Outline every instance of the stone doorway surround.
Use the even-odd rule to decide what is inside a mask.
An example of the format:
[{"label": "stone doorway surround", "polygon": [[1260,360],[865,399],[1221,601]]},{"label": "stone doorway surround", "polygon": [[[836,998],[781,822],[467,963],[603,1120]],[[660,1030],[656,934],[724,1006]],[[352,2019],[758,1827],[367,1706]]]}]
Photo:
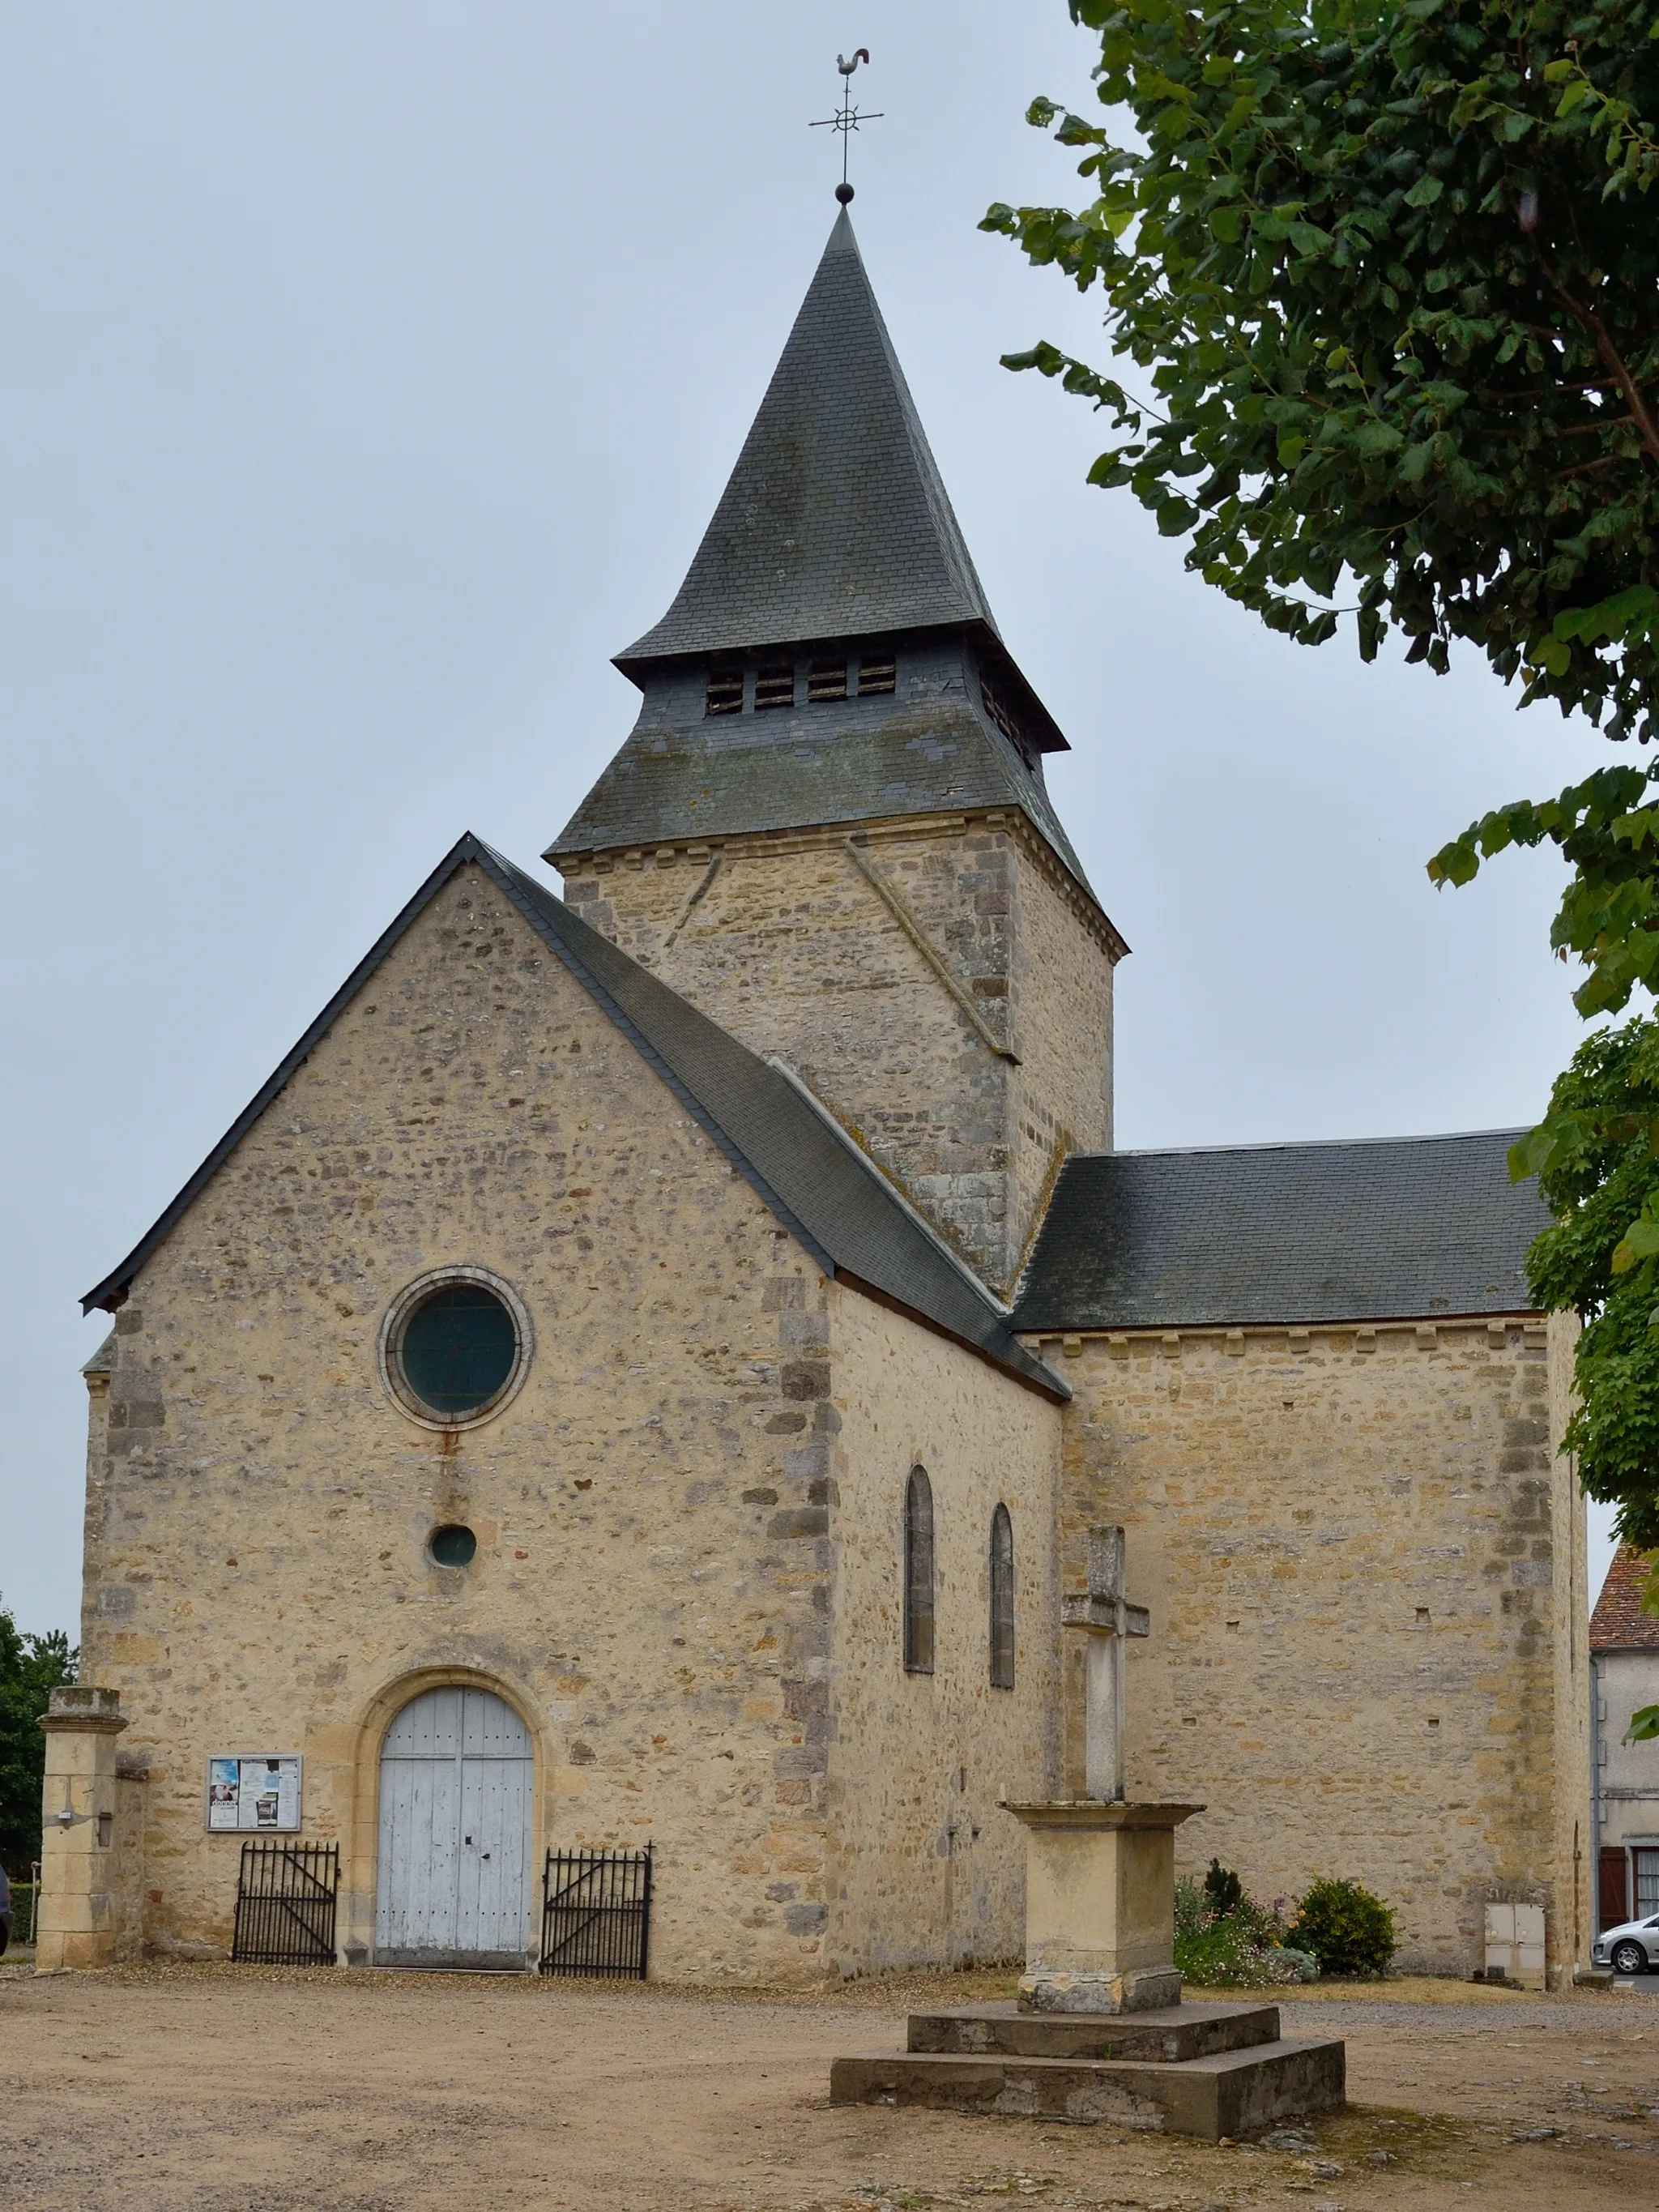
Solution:
[{"label": "stone doorway surround", "polygon": [[451,1686],[483,1691],[501,1698],[523,1723],[530,1739],[533,1762],[531,1830],[532,1926],[542,1856],[546,1847],[550,1814],[550,1753],[536,1704],[522,1686],[494,1673],[461,1665],[432,1665],[400,1675],[374,1695],[357,1721],[350,1756],[350,1813],[342,1840],[343,1875],[338,1914],[340,1959],[348,1966],[369,1965],[374,1949],[380,1840],[381,1753],[385,1738],[398,1714],[416,1698],[434,1688]]}]

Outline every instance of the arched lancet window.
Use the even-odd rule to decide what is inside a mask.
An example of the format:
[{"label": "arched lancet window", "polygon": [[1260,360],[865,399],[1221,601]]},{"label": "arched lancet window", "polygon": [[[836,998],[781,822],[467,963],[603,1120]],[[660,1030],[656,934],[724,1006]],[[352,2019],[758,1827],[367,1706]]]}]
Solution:
[{"label": "arched lancet window", "polygon": [[905,1492],[904,1523],[903,1655],[906,1671],[931,1674],[934,1668],[934,1534],[931,1486],[926,1471],[918,1465],[910,1471]]},{"label": "arched lancet window", "polygon": [[1014,1559],[1011,1517],[1005,1504],[999,1502],[992,1517],[989,1549],[989,1676],[991,1687],[1012,1690],[1015,1680]]}]

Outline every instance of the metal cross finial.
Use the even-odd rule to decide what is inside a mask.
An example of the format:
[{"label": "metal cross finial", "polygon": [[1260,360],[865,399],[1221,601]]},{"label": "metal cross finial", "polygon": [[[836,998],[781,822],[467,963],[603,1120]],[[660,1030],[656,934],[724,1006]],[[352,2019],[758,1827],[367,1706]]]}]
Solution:
[{"label": "metal cross finial", "polygon": [[860,128],[861,121],[881,119],[882,111],[862,112],[850,100],[851,79],[860,61],[867,64],[871,58],[868,48],[858,47],[850,59],[838,55],[836,66],[843,80],[841,106],[831,118],[816,119],[809,127],[830,127],[842,135],[843,152],[843,174],[835,195],[844,208],[855,194],[847,175],[850,134]]}]

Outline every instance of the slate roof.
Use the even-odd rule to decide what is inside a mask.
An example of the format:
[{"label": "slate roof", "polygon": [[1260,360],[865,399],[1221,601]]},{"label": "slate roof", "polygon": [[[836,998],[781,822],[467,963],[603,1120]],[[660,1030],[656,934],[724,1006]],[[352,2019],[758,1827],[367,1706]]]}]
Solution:
[{"label": "slate roof", "polygon": [[1606,1651],[1659,1649],[1659,1616],[1643,1612],[1641,1602],[1644,1588],[1656,1564],[1656,1554],[1640,1553],[1621,1541],[1590,1619],[1589,1645],[1592,1651]]},{"label": "slate roof", "polygon": [[843,207],[723,495],[679,591],[665,617],[616,659],[625,673],[655,658],[947,624],[980,623],[994,635],[996,626],[913,403]]},{"label": "slate roof", "polygon": [[682,841],[994,808],[1021,809],[1091,900],[1095,896],[1042,779],[959,684],[955,696],[920,699],[850,700],[836,707],[740,720],[764,723],[765,744],[733,743],[731,720],[654,721],[647,711],[544,856],[556,864],[573,855]]},{"label": "slate roof", "polygon": [[83,1310],[119,1306],[133,1278],[432,898],[465,865],[477,864],[496,883],[568,971],[636,1048],[781,1222],[825,1269],[956,1339],[1057,1401],[1068,1395],[1066,1386],[1012,1335],[1005,1312],[830,1117],[781,1069],[765,1063],[583,921],[551,891],[470,834],[459,841],[137,1246],[82,1301]]},{"label": "slate roof", "polygon": [[1519,1130],[1437,1137],[1073,1156],[1065,1165],[1015,1304],[1014,1326],[1024,1332],[1379,1321],[1534,1310],[1522,1265],[1528,1244],[1550,1219],[1533,1182],[1510,1182],[1506,1152]]}]

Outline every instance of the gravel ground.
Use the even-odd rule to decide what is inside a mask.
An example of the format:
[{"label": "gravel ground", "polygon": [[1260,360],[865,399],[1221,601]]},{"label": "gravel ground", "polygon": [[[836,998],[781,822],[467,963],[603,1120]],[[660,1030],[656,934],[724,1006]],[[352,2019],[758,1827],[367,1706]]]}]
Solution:
[{"label": "gravel ground", "polygon": [[1283,1994],[1285,2033],[1339,2033],[1348,2039],[1351,2111],[1286,2146],[1218,2148],[1101,2128],[827,2106],[827,2066],[836,2052],[901,2042],[906,2008],[972,2002],[1010,1987],[1000,1977],[919,1977],[813,1992],[692,1991],[501,1977],[365,1974],[163,1965],[39,1978],[21,1966],[0,1968],[0,2203],[12,2212],[418,2212],[488,2203],[497,2212],[868,2212],[1012,2196],[1053,2206],[1183,2212],[1292,2205],[1322,2212],[1659,2208],[1659,2017],[1644,1996],[1583,1992],[1545,2002],[1445,1984]]}]

